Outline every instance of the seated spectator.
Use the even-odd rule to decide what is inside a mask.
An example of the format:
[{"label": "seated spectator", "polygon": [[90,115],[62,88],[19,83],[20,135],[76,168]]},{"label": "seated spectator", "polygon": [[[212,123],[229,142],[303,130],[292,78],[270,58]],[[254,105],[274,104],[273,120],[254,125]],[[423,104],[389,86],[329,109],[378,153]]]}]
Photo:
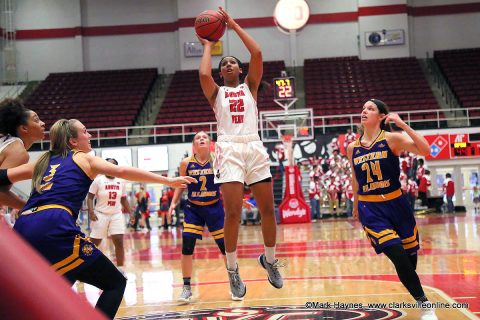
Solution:
[{"label": "seated spectator", "polygon": [[244,199],[244,204],[242,210],[241,217],[242,225],[246,225],[248,221],[251,221],[254,225],[258,223],[259,223],[259,216],[258,209],[256,203],[256,201],[253,196],[253,192],[252,194],[251,192],[248,199]]},{"label": "seated spectator", "polygon": [[427,168],[424,173],[420,180],[418,188],[418,196],[421,201],[421,206],[427,206],[427,193],[431,185],[430,172]]}]

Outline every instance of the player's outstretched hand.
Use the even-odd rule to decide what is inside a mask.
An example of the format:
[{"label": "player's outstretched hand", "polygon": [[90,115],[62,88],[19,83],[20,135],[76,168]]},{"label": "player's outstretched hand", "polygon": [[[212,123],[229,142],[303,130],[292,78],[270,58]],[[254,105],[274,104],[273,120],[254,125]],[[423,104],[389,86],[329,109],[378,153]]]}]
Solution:
[{"label": "player's outstretched hand", "polygon": [[195,178],[187,176],[179,176],[181,177],[169,178],[169,182],[165,184],[173,188],[186,188],[188,184],[193,183],[197,183],[197,181]]},{"label": "player's outstretched hand", "polygon": [[215,41],[210,41],[206,39],[202,38],[201,37],[197,35],[198,40],[199,40],[203,47],[204,46],[208,44],[213,45],[217,42]]},{"label": "player's outstretched hand", "polygon": [[226,12],[224,8],[220,6],[218,12],[222,15],[224,19],[223,19],[226,23],[228,28],[231,28],[236,24],[233,18]]}]

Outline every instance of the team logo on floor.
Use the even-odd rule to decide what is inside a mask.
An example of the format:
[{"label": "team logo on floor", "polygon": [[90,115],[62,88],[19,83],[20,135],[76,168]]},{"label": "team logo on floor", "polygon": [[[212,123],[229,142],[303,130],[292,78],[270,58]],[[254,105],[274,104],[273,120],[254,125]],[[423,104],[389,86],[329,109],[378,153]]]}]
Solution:
[{"label": "team logo on floor", "polygon": [[118,318],[122,320],[145,319],[153,320],[158,319],[186,319],[193,320],[214,319],[223,320],[240,319],[245,320],[290,319],[308,319],[312,320],[329,319],[343,320],[356,319],[369,320],[380,319],[384,320],[401,318],[405,315],[399,310],[393,309],[360,309],[356,310],[324,309],[309,309],[304,306],[259,306],[232,308],[180,311],[174,312],[149,313],[142,315]]}]

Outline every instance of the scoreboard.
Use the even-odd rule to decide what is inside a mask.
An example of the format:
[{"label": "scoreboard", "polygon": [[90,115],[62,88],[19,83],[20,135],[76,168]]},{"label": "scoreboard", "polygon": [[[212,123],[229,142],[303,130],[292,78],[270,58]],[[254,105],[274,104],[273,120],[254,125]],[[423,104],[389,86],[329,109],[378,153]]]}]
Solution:
[{"label": "scoreboard", "polygon": [[457,134],[455,135],[450,135],[451,149],[451,158],[464,157],[476,157],[480,156],[480,140],[479,134]]},{"label": "scoreboard", "polygon": [[281,100],[283,100],[296,99],[295,82],[295,78],[293,77],[281,77],[279,78],[274,78],[273,81],[274,95],[274,99]]},{"label": "scoreboard", "polygon": [[426,156],[426,160],[437,160],[480,157],[480,133],[464,133],[460,134],[450,134],[424,135],[430,146],[430,154]]}]

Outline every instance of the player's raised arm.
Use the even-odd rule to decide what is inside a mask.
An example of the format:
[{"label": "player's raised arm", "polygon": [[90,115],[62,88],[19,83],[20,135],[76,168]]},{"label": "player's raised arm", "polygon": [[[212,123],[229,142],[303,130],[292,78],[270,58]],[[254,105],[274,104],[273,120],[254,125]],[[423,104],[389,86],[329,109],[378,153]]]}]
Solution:
[{"label": "player's raised arm", "polygon": [[211,53],[214,42],[209,41],[205,39],[198,37],[204,48],[203,54],[201,60],[199,71],[199,77],[202,90],[205,96],[213,108],[215,100],[217,95],[219,86],[215,82],[212,76],[212,72]]},{"label": "player's raised arm", "polygon": [[263,74],[263,61],[261,48],[259,44],[226,12],[221,6],[218,11],[224,16],[227,23],[227,27],[232,30],[236,32],[246,47],[250,54],[250,62],[249,67],[248,74],[245,79],[245,83],[248,85],[251,92],[256,100],[258,88],[262,78]]},{"label": "player's raised arm", "polygon": [[174,178],[161,176],[141,169],[124,166],[118,166],[98,157],[93,156],[86,154],[82,154],[82,156],[87,157],[90,164],[91,168],[95,175],[100,174],[122,178],[127,180],[151,183],[160,183],[176,188],[185,188],[190,183],[197,183],[196,179],[189,177],[176,177]]}]

